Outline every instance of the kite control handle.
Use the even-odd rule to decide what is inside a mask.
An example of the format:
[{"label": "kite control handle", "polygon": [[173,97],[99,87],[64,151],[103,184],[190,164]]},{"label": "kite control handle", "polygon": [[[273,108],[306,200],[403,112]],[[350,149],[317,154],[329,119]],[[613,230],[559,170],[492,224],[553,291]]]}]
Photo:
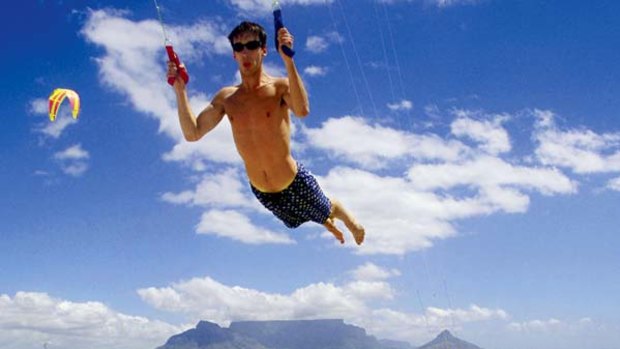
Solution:
[{"label": "kite control handle", "polygon": [[[182,66],[178,56],[174,50],[172,45],[168,44],[165,46],[170,61],[171,61],[176,65],[178,73],[182,80],[187,84],[189,80],[189,76],[187,70],[183,64]],[[168,78],[168,83],[173,87],[176,77],[172,76]]]},{"label": "kite control handle", "polygon": [[280,8],[276,8],[273,12],[274,19],[275,35],[275,44],[277,51],[281,48],[285,55],[291,58],[293,58],[293,57],[296,52],[289,47],[284,45],[280,46],[279,47],[278,36],[278,31],[282,28],[284,27],[282,19],[281,9]]}]

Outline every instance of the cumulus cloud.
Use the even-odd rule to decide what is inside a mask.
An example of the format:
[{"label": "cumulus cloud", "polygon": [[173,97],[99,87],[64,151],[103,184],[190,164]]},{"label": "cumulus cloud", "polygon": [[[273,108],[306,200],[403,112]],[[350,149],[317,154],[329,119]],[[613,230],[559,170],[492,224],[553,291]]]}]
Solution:
[{"label": "cumulus cloud", "polygon": [[381,168],[387,165],[388,161],[404,158],[414,158],[430,160],[457,160],[467,149],[461,142],[442,139],[434,135],[418,135],[405,131],[391,128],[376,124],[371,124],[361,117],[346,116],[338,118],[331,118],[326,121],[318,128],[307,128],[301,131],[306,135],[309,145],[338,157],[339,159],[371,169]]},{"label": "cumulus cloud", "polygon": [[326,38],[320,36],[316,36],[312,35],[314,36],[309,36],[306,40],[305,47],[309,52],[316,53],[324,52],[329,46],[329,44]]},{"label": "cumulus cloud", "polygon": [[81,144],[76,144],[69,147],[62,151],[54,153],[53,157],[60,165],[62,171],[66,174],[74,177],[78,177],[83,175],[88,169],[88,163],[87,161],[90,157],[89,153],[82,148]]},{"label": "cumulus cloud", "polygon": [[518,332],[523,332],[540,331],[544,332],[556,330],[564,324],[560,320],[553,318],[546,320],[533,320],[522,322],[512,322],[507,326],[510,330]]},{"label": "cumulus cloud", "polygon": [[329,47],[333,44],[339,44],[344,41],[343,37],[337,32],[333,31],[334,32],[329,32],[322,35],[311,35],[306,39],[305,48],[309,52],[317,54],[327,51]]},{"label": "cumulus cloud", "polygon": [[[351,162],[366,169],[342,166],[331,169],[326,176],[319,178],[327,192],[339,198],[346,198],[345,204],[360,217],[373,217],[364,221],[368,232],[381,232],[367,235],[367,244],[356,250],[362,253],[402,253],[431,246],[433,240],[446,238],[457,234],[452,224],[455,220],[500,212],[521,213],[526,211],[530,204],[529,192],[537,192],[547,195],[570,194],[577,192],[577,184],[557,169],[550,167],[535,167],[512,163],[500,157],[498,153],[510,150],[508,139],[504,129],[494,121],[476,121],[462,117],[455,119],[452,129],[454,136],[477,140],[472,146],[468,146],[458,139],[443,139],[433,135],[419,135],[378,125],[373,125],[360,118],[348,117],[330,119],[322,124],[320,128],[304,130],[310,145],[322,149],[345,162]],[[411,163],[404,177],[376,174],[373,170],[404,163]],[[461,194],[457,196],[449,193],[459,189]],[[376,210],[376,207],[390,207],[390,210]]]},{"label": "cumulus cloud", "polygon": [[309,66],[305,68],[304,69],[304,73],[309,76],[323,76],[327,74],[327,68],[323,67],[315,66]]},{"label": "cumulus cloud", "polygon": [[536,119],[536,129],[534,138],[538,145],[535,153],[540,162],[546,165],[568,168],[578,174],[620,172],[620,133],[599,133],[583,128],[577,128],[565,130],[560,128],[556,122],[556,116],[552,111],[534,110],[533,114]]},{"label": "cumulus cloud", "polygon": [[[124,17],[124,13],[111,10],[97,10],[91,12],[81,32],[87,41],[103,49],[104,54],[96,59],[99,67],[100,79],[105,85],[126,97],[133,108],[156,119],[160,124],[160,131],[174,139],[180,141],[182,137],[177,120],[171,116],[176,114],[176,101],[173,91],[165,82],[165,58],[162,54],[161,39],[161,27],[156,20],[147,20],[135,22]],[[183,58],[187,63],[209,54],[229,54],[230,50],[225,34],[216,23],[203,22],[188,26],[171,26],[167,28],[176,47],[183,54]],[[190,101],[196,109],[204,107],[209,99],[205,95],[194,94]],[[141,40],[132,40],[139,36]]]},{"label": "cumulus cloud", "polygon": [[401,100],[400,102],[396,103],[390,103],[386,106],[391,110],[396,111],[410,110],[413,108],[413,104],[411,101],[407,100]]},{"label": "cumulus cloud", "polygon": [[[472,5],[480,2],[482,0],[423,0],[425,4],[442,8],[446,8],[459,5]],[[376,0],[379,2],[388,4],[407,1],[410,2],[414,0]]]},{"label": "cumulus cloud", "polygon": [[58,112],[56,120],[54,122],[50,122],[48,118],[48,103],[47,99],[38,98],[31,101],[28,108],[29,113],[41,117],[41,122],[37,123],[33,131],[42,134],[46,137],[56,139],[60,138],[67,128],[77,123],[79,121],[72,118],[70,108],[62,104]]},{"label": "cumulus cloud", "polygon": [[461,5],[465,5],[474,4],[478,2],[480,2],[480,0],[425,0],[429,3],[434,4],[439,7],[443,8],[452,6]]},{"label": "cumulus cloud", "polygon": [[38,348],[44,343],[52,343],[56,347],[65,347],[101,349],[116,348],[136,349],[161,345],[171,335],[182,331],[182,327],[170,325],[164,322],[151,320],[143,317],[127,315],[116,311],[99,302],[86,302],[78,303],[52,297],[45,293],[25,292],[18,292],[12,297],[5,294],[0,295],[0,342],[1,347],[16,348]]},{"label": "cumulus cloud", "polygon": [[370,262],[368,262],[360,266],[351,272],[355,280],[367,281],[384,280],[402,274],[396,269],[385,269]]},{"label": "cumulus cloud", "polygon": [[457,118],[451,125],[451,131],[456,137],[468,138],[480,144],[480,149],[491,154],[498,154],[510,151],[511,147],[508,132],[500,124],[509,118],[505,115],[497,116],[490,120],[474,120],[472,113],[468,111],[461,110],[456,112]]},{"label": "cumulus cloud", "polygon": [[620,191],[620,176],[609,181],[607,187],[612,190],[616,191]]},{"label": "cumulus cloud", "polygon": [[248,217],[240,212],[232,210],[211,210],[204,213],[196,229],[197,233],[202,234],[214,235],[231,239],[250,244],[264,244],[268,243],[279,244],[291,244],[295,242],[285,233],[273,231],[254,225]]},{"label": "cumulus cloud", "polygon": [[566,335],[579,333],[580,332],[591,334],[600,326],[591,317],[583,317],[579,319],[570,319],[572,320],[552,318],[543,320],[537,319],[518,322],[514,321],[507,324],[507,327],[510,331],[523,334],[542,333],[562,333]]},{"label": "cumulus cloud", "polygon": [[202,216],[196,227],[196,233],[224,237],[250,244],[263,244],[267,243],[284,244],[290,244],[295,242],[287,234],[273,231],[254,225],[248,215],[238,210],[242,210],[270,215],[268,211],[261,206],[255,198],[248,195],[249,185],[237,168],[227,168],[218,173],[209,173],[204,175],[202,179],[193,190],[187,190],[177,193],[166,192],[161,196],[162,200],[174,204],[203,207],[208,210]]},{"label": "cumulus cloud", "polygon": [[225,285],[210,277],[203,277],[175,283],[165,287],[151,287],[138,290],[138,294],[148,303],[158,309],[184,314],[190,318],[214,321],[225,326],[235,320],[293,320],[327,318],[342,318],[347,322],[366,328],[371,334],[384,337],[420,342],[420,336],[430,329],[444,328],[449,324],[461,325],[467,323],[494,320],[503,320],[507,318],[506,312],[500,309],[493,309],[472,305],[466,309],[444,309],[436,307],[428,307],[422,314],[397,311],[380,305],[394,298],[395,291],[388,282],[354,280],[340,284],[318,282],[299,288],[287,294],[271,293],[245,287]]},{"label": "cumulus cloud", "polygon": [[[242,13],[247,14],[258,14],[263,15],[267,13],[272,11],[272,3],[268,1],[256,0],[228,0],[232,5],[239,9]],[[286,0],[286,5],[299,5],[303,6],[314,5],[323,5],[326,3],[330,3],[334,0]]]},{"label": "cumulus cloud", "polygon": [[162,195],[162,200],[175,204],[182,204],[190,206],[213,207],[224,208],[243,207],[253,209],[260,211],[261,207],[253,197],[250,197],[248,190],[249,185],[238,168],[223,168],[219,173],[211,173],[205,174],[193,190],[188,190],[178,193],[167,192]]}]

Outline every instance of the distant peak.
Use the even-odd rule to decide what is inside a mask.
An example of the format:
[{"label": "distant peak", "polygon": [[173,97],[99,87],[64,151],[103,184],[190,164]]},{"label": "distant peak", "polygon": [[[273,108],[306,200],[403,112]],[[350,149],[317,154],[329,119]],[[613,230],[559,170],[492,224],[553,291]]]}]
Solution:
[{"label": "distant peak", "polygon": [[454,338],[454,337],[450,332],[450,331],[446,329],[447,330],[443,330],[438,336],[438,338]]}]

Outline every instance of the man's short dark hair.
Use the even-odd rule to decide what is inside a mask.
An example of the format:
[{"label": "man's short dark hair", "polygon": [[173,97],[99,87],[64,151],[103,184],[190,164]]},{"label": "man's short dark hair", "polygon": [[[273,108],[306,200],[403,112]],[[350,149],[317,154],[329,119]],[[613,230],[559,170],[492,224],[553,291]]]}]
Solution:
[{"label": "man's short dark hair", "polygon": [[248,33],[257,35],[259,40],[261,43],[261,47],[264,48],[266,44],[267,39],[267,35],[265,29],[260,25],[256,23],[247,21],[243,21],[232,30],[228,37],[229,41],[232,45],[234,39],[244,34]]}]

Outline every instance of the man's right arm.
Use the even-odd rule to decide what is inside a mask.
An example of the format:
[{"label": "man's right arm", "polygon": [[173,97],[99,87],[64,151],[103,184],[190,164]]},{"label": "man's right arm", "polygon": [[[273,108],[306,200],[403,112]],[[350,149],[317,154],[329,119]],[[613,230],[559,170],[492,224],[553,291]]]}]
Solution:
[{"label": "man's right arm", "polygon": [[190,142],[194,142],[198,140],[218,125],[224,116],[224,89],[217,93],[209,105],[196,117],[192,112],[187,95],[185,84],[181,79],[177,78],[174,84],[174,90],[177,96],[177,107],[179,115],[179,121],[181,125],[181,129],[186,140]]},{"label": "man's right arm", "polygon": [[219,124],[225,113],[223,101],[225,97],[224,89],[220,90],[215,96],[209,105],[196,117],[194,115],[191,109],[185,86],[185,82],[179,77],[175,66],[172,62],[168,62],[168,76],[175,76],[176,78],[173,87],[177,97],[178,114],[181,128],[185,139],[191,142],[196,141],[200,139]]},{"label": "man's right arm", "polygon": [[189,100],[185,89],[175,89],[177,96],[178,114],[181,127],[183,134],[186,140],[192,142],[200,139],[219,124],[225,113],[223,103],[222,91],[220,91],[203,111],[196,118],[191,110]]}]

